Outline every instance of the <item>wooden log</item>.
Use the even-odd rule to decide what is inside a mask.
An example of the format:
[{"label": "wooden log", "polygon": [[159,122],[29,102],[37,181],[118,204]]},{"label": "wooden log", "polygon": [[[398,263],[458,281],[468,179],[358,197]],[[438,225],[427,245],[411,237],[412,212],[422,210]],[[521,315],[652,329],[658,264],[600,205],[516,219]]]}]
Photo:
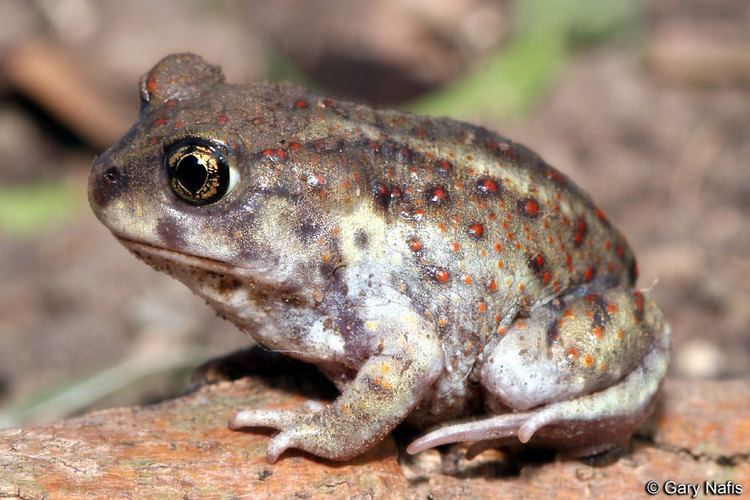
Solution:
[{"label": "wooden log", "polygon": [[52,424],[11,429],[0,432],[0,496],[24,498],[61,497],[174,497],[197,498],[246,495],[256,498],[316,497],[326,495],[341,497],[436,498],[521,497],[601,497],[642,496],[648,480],[701,483],[714,480],[750,488],[750,379],[727,381],[667,380],[660,409],[628,452],[613,464],[598,466],[586,461],[559,458],[540,461],[519,461],[516,470],[487,466],[488,461],[509,458],[498,452],[486,452],[470,463],[464,460],[457,475],[441,474],[439,466],[430,468],[429,463],[439,461],[439,454],[432,450],[399,465],[399,452],[392,437],[366,455],[348,463],[330,463],[299,452],[286,453],[274,466],[264,461],[268,434],[230,432],[225,426],[232,413],[242,406],[293,408],[306,399],[294,390],[298,384],[292,376],[272,378],[258,376],[206,386],[189,395],[153,406],[104,410]]}]

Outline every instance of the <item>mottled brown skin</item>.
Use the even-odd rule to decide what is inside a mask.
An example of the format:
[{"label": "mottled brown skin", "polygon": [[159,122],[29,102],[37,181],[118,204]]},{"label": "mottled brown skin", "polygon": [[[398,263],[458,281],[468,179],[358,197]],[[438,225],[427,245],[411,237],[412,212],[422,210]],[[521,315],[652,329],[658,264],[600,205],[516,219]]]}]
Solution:
[{"label": "mottled brown skin", "polygon": [[[446,425],[412,443],[409,452],[459,440],[503,444],[527,442],[587,453],[604,450],[626,439],[651,408],[668,362],[669,329],[658,307],[644,293],[633,289],[638,270],[630,246],[586,195],[533,152],[487,130],[444,118],[421,117],[320,98],[290,84],[225,84],[219,69],[188,53],[166,57],[141,80],[142,115],[126,136],[93,163],[88,194],[97,217],[140,259],[184,282],[219,312],[266,347],[315,364],[343,391],[334,403],[316,411],[243,410],[236,415],[232,427],[263,426],[281,429],[268,448],[271,462],[288,448],[298,448],[326,458],[345,460],[363,452],[406,418],[416,426]],[[230,165],[232,184],[225,194],[208,204],[196,205],[178,196],[164,161],[179,141],[215,145]]]}]

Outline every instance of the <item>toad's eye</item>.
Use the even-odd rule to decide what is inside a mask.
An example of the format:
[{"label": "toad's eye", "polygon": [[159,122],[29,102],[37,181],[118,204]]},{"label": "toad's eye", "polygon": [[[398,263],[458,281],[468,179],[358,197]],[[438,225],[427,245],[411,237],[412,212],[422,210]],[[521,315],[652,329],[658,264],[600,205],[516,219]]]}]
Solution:
[{"label": "toad's eye", "polygon": [[231,168],[224,152],[222,146],[203,139],[189,138],[178,141],[167,148],[164,159],[171,187],[177,196],[194,205],[205,205],[217,202],[225,196],[234,186],[237,180],[237,172]]}]

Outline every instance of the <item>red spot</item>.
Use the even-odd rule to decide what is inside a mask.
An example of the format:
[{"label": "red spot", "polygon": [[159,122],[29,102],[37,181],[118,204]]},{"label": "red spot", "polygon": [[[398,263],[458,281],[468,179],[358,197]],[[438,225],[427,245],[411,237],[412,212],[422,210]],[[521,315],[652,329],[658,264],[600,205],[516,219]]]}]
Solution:
[{"label": "red spot", "polygon": [[502,252],[503,248],[503,246],[500,242],[496,242],[494,245],[494,250],[498,253]]},{"label": "red spot", "polygon": [[149,93],[152,93],[156,91],[158,86],[156,81],[154,77],[152,76],[153,77],[149,77],[146,84],[146,88]]},{"label": "red spot", "polygon": [[502,335],[503,335],[507,332],[507,328],[504,326],[499,326],[496,331],[497,331],[497,334]]},{"label": "red spot", "polygon": [[308,107],[308,103],[306,101],[302,99],[299,99],[294,102],[294,106],[299,109],[303,109]]},{"label": "red spot", "polygon": [[603,211],[597,207],[596,209],[595,207],[595,214],[598,219],[602,221],[606,221],[606,217]]},{"label": "red spot", "polygon": [[422,248],[422,244],[418,239],[414,238],[412,239],[411,239],[409,243],[409,247],[413,252],[417,252],[421,250]]},{"label": "red spot", "polygon": [[565,259],[566,268],[570,271],[572,271],[572,265],[573,259],[571,254],[566,254]]},{"label": "red spot", "polygon": [[497,283],[495,279],[490,279],[490,280],[487,285],[487,290],[491,292],[493,292],[497,291],[498,285],[497,287]]},{"label": "red spot", "polygon": [[442,204],[448,201],[448,193],[444,187],[440,186],[429,189],[426,194],[426,199],[430,202],[434,203],[438,205]]},{"label": "red spot", "polygon": [[617,244],[615,248],[615,252],[618,257],[623,257],[625,253],[625,251],[624,247],[620,244]]},{"label": "red spot", "polygon": [[437,169],[438,173],[444,176],[447,176],[451,174],[453,167],[451,163],[449,161],[445,160],[439,160],[437,163]]},{"label": "red spot", "polygon": [[482,224],[478,223],[474,223],[469,226],[468,230],[468,234],[473,237],[476,238],[481,238],[484,234],[484,227]]},{"label": "red spot", "polygon": [[594,278],[595,274],[595,269],[591,267],[587,267],[583,272],[583,279],[585,282],[589,282]]},{"label": "red spot", "polygon": [[451,245],[451,247],[454,252],[458,252],[460,248],[460,246],[458,242],[453,242]]},{"label": "red spot", "polygon": [[567,358],[570,360],[575,360],[578,358],[579,354],[578,350],[575,348],[569,348],[567,352]]},{"label": "red spot", "polygon": [[224,114],[222,114],[217,117],[217,123],[222,124],[226,123],[228,120],[227,116]]},{"label": "red spot", "polygon": [[542,273],[542,280],[544,284],[549,284],[549,283],[551,280],[551,275],[550,271],[546,270]]},{"label": "red spot", "polygon": [[546,177],[554,182],[561,184],[564,184],[566,179],[563,175],[551,167],[548,167],[546,171]]},{"label": "red spot", "polygon": [[477,188],[481,194],[490,195],[496,194],[499,190],[499,187],[497,183],[494,179],[487,177],[477,180]]},{"label": "red spot", "polygon": [[595,326],[592,331],[593,335],[597,338],[601,338],[603,335],[604,330],[603,329],[601,326]]},{"label": "red spot", "polygon": [[291,144],[290,142],[289,149],[291,151],[297,151],[301,149],[301,144],[297,142],[292,142]]},{"label": "red spot", "polygon": [[531,198],[527,198],[521,201],[521,205],[523,212],[527,215],[531,217],[535,217],[539,214],[540,208],[539,203],[535,199]]},{"label": "red spot", "polygon": [[156,126],[162,126],[166,124],[167,122],[167,121],[164,117],[154,120],[153,125]]},{"label": "red spot", "polygon": [[286,157],[286,151],[281,148],[276,149],[268,148],[263,150],[261,154],[265,157],[269,159],[274,162],[283,161]]},{"label": "red spot", "polygon": [[443,284],[447,283],[449,280],[449,274],[447,270],[443,269],[436,269],[434,275],[435,279],[438,283]]},{"label": "red spot", "polygon": [[401,199],[402,195],[402,192],[400,188],[396,187],[392,187],[391,189],[390,196],[392,200],[399,199]]},{"label": "red spot", "polygon": [[574,236],[575,247],[580,247],[583,242],[587,232],[587,224],[583,219],[579,219],[576,224],[576,228]]}]

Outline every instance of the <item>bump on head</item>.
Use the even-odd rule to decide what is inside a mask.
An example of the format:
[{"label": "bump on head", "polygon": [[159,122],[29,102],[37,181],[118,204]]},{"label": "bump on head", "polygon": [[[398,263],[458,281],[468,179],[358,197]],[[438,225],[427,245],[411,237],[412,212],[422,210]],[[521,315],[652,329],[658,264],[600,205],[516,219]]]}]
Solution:
[{"label": "bump on head", "polygon": [[159,62],[141,79],[140,88],[142,109],[155,106],[170,100],[182,100],[191,98],[203,91],[223,82],[224,76],[220,67],[211,65],[195,54],[187,53],[172,54],[164,58]]}]

